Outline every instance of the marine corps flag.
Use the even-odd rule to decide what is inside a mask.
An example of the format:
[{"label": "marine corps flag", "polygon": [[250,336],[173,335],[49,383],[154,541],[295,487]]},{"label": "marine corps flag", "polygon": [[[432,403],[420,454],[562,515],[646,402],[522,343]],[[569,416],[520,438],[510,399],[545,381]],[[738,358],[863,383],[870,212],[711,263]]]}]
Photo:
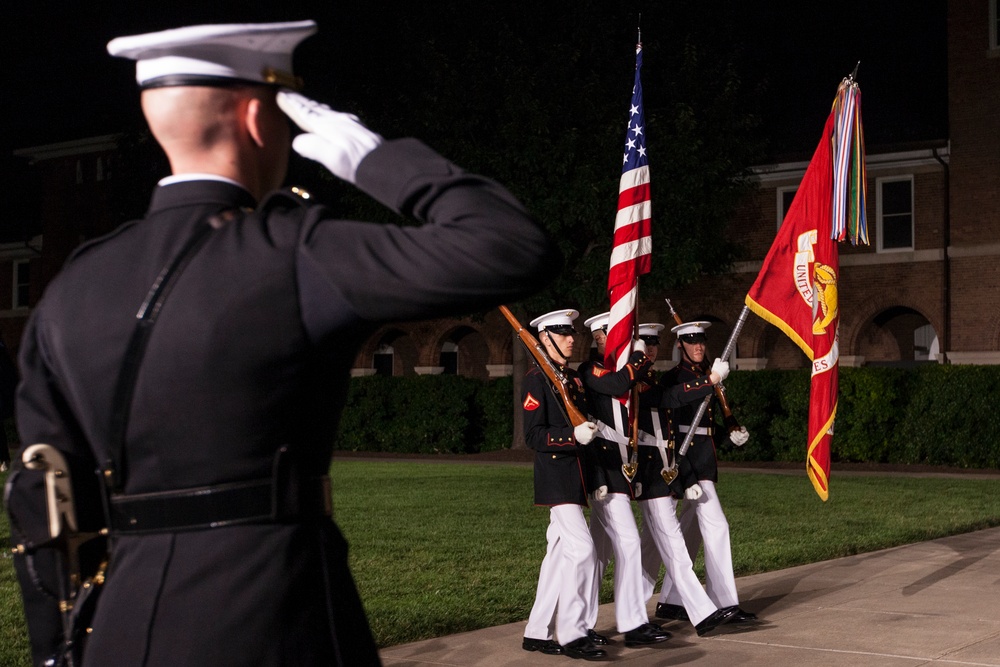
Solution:
[{"label": "marine corps flag", "polygon": [[808,432],[807,473],[817,493],[825,501],[829,498],[830,447],[837,408],[839,315],[837,284],[839,273],[839,256],[836,241],[848,238],[855,244],[860,240],[866,244],[864,151],[860,117],[860,92],[852,76],[842,82],[821,139],[760,272],[744,302],[751,310],[783,331],[803,350],[812,363]]}]

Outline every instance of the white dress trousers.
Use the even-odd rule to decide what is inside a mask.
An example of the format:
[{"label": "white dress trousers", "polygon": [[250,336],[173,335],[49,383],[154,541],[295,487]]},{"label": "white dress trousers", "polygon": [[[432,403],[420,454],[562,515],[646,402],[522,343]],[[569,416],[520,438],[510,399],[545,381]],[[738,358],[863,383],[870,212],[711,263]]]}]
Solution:
[{"label": "white dress trousers", "polygon": [[692,623],[696,624],[716,611],[717,607],[706,593],[693,569],[693,565],[677,515],[676,499],[669,497],[661,497],[638,502],[643,514],[642,544],[645,600],[652,596],[661,561],[665,564],[664,588],[672,581],[672,589],[686,610]]},{"label": "white dress trousers", "polygon": [[587,624],[591,612],[590,607],[596,570],[593,541],[581,505],[564,504],[550,507],[550,523],[546,533],[547,547],[540,569],[536,597],[525,630],[524,637],[545,640],[556,638],[560,644],[567,644],[586,635],[591,626]]},{"label": "white dress trousers", "polygon": [[[699,484],[703,492],[698,501],[684,500],[679,522],[690,558],[694,560],[703,541],[706,573],[706,592],[714,604],[720,608],[738,605],[739,601],[733,569],[729,525],[719,500],[715,485],[712,481],[700,480]],[[658,602],[682,604],[679,590],[665,578]]]},{"label": "white dress trousers", "polygon": [[647,596],[643,596],[644,589],[642,566],[641,543],[630,500],[625,494],[611,493],[602,500],[592,500],[591,505],[591,517],[590,528],[598,556],[594,585],[591,591],[591,610],[588,627],[593,628],[597,620],[599,588],[610,557],[614,556],[614,596],[617,631],[624,633],[649,622],[646,606]]}]

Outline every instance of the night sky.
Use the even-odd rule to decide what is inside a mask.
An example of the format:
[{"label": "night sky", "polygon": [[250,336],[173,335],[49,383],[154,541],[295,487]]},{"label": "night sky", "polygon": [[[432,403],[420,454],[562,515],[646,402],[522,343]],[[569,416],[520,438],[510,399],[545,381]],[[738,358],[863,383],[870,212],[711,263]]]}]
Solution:
[{"label": "night sky", "polygon": [[[132,63],[106,55],[105,44],[116,36],[200,23],[316,19],[321,32],[305,42],[296,55],[296,69],[313,83],[307,91],[337,107],[337,96],[345,94],[361,107],[376,105],[381,101],[360,98],[355,82],[380,75],[372,69],[371,49],[380,50],[379,67],[407,54],[394,52],[393,30],[409,24],[409,16],[420,11],[427,39],[464,39],[465,27],[489,22],[489,3],[430,0],[415,2],[372,0],[362,3],[283,0],[272,5],[259,2],[161,3],[109,0],[88,3],[36,0],[8,7],[4,107],[7,116],[2,148],[6,184],[16,182],[9,170],[23,168],[23,162],[9,157],[14,149],[111,133],[140,123]],[[858,78],[862,91],[866,137],[869,147],[946,137],[946,16],[944,0],[916,3],[893,0],[843,0],[833,3],[750,0],[731,2],[709,0],[701,4],[696,24],[689,29],[710,33],[715,22],[725,23],[741,54],[739,66],[744,84],[766,89],[761,105],[762,130],[771,137],[772,154],[811,153],[840,80],[861,60]],[[571,16],[580,0],[508,0],[507,5],[522,5],[527,25],[538,31],[539,38],[565,28],[560,16]],[[643,25],[644,41],[655,45],[655,35],[666,22],[691,21],[690,1],[648,3]],[[623,25],[607,26],[608,59],[620,60],[634,38],[636,18],[644,3],[616,3]],[[658,67],[658,52],[648,47],[643,72]],[[335,62],[319,62],[311,58],[322,46]],[[439,22],[425,18],[437,11],[444,12]],[[455,7],[464,8],[467,15],[455,16]],[[620,108],[622,98],[607,101]]]}]

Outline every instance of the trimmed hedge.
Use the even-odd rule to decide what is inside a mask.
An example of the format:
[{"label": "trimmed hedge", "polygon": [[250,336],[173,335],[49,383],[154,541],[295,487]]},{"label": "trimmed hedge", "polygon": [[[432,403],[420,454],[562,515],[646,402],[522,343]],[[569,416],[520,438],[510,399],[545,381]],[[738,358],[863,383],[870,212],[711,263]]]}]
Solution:
[{"label": "trimmed hedge", "polygon": [[[930,364],[911,369],[871,367],[840,369],[838,412],[831,455],[834,461],[853,462],[924,464],[974,468],[1000,468],[1000,406],[992,402],[1000,393],[1000,366],[953,366]],[[511,377],[482,381],[456,376],[420,376],[416,377],[370,377],[353,379],[337,445],[342,450],[412,453],[473,453],[503,449],[511,446],[514,408]],[[728,396],[738,421],[748,429],[752,437],[745,448],[720,448],[720,458],[731,461],[804,461],[809,395],[809,369],[789,371],[772,370],[733,372],[726,382]]]}]

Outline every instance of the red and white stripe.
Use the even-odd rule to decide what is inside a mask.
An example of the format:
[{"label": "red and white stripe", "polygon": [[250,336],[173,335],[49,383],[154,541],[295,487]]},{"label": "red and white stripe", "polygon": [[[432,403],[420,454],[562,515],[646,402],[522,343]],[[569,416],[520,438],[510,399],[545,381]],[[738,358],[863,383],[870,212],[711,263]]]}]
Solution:
[{"label": "red and white stripe", "polygon": [[621,174],[618,208],[615,223],[614,237],[609,274],[609,288],[611,304],[605,358],[605,367],[619,369],[626,364],[632,351],[632,344],[636,323],[636,309],[638,298],[638,276],[650,272],[651,262],[651,209],[648,165],[644,165]]}]

